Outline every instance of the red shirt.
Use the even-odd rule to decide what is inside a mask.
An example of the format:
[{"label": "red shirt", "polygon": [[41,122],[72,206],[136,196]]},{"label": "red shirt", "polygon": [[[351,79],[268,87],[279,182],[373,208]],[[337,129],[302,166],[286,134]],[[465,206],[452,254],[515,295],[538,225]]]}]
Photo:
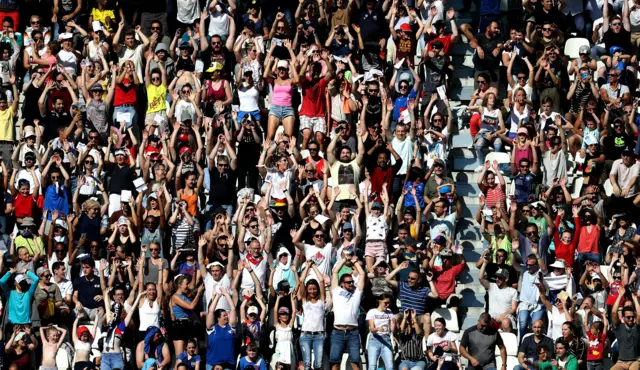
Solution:
[{"label": "red shirt", "polygon": [[324,175],[324,172],[322,171],[325,161],[325,159],[320,157],[321,158],[317,161],[316,161],[310,156],[309,155],[306,159],[305,163],[311,163],[311,162],[315,163],[315,167],[318,179],[322,179]]},{"label": "red shirt", "polygon": [[434,284],[438,292],[440,299],[446,299],[455,292],[455,288],[456,278],[463,270],[466,266],[466,263],[461,263],[456,265],[445,271],[440,272],[434,280]]},{"label": "red shirt", "polygon": [[607,337],[606,333],[601,333],[599,338],[593,335],[589,329],[587,329],[588,341],[587,357],[587,361],[597,361],[603,359],[604,349],[605,342]]},{"label": "red shirt", "polygon": [[326,79],[322,78],[314,84],[306,78],[301,82],[303,99],[300,114],[301,116],[305,116],[313,118],[320,117],[325,117],[326,113],[326,103],[325,96],[326,88],[328,83]]},{"label": "red shirt", "polygon": [[121,84],[116,84],[115,90],[114,101],[114,107],[115,107],[127,104],[136,107],[136,102],[137,98],[136,93],[136,85],[132,83],[127,86],[123,83],[119,83]]},{"label": "red shirt", "polygon": [[33,214],[33,208],[36,203],[34,199],[32,194],[25,196],[21,194],[17,194],[14,200],[14,214],[16,218],[31,217]]},{"label": "red shirt", "polygon": [[432,43],[437,40],[438,40],[443,43],[443,48],[444,54],[448,55],[448,52],[452,44],[451,39],[452,39],[452,35],[451,34],[435,38],[428,42],[428,50],[431,51],[432,49]]},{"label": "red shirt", "polygon": [[[581,229],[580,221],[578,217],[574,217],[575,232],[573,236],[572,240],[570,244],[565,244],[561,242],[560,237],[561,233],[557,231],[554,236],[554,240],[556,259],[561,259],[565,260],[568,266],[573,267],[576,245],[579,239],[580,235],[580,227]],[[556,230],[558,230],[559,225],[561,220],[560,216],[556,216],[555,224]]]},{"label": "red shirt", "polygon": [[619,294],[619,288],[622,286],[621,281],[618,281],[614,280],[609,286],[609,293],[607,297],[606,304],[609,306],[613,306],[613,305],[617,299]]}]

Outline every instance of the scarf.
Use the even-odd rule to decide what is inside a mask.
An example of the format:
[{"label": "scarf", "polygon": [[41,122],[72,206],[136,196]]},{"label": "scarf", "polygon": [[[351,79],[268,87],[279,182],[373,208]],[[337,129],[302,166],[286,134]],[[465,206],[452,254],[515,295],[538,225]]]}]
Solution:
[{"label": "scarf", "polygon": [[115,339],[117,334],[123,334],[118,330],[119,318],[123,309],[123,305],[119,303],[115,303],[113,308],[114,310],[114,318],[109,324],[106,340],[107,346],[109,348],[113,348]]},{"label": "scarf", "polygon": [[[148,330],[144,340],[144,350],[147,355],[151,356],[151,343],[153,338],[156,333],[160,333],[160,328],[153,326],[148,328]],[[162,351],[162,347],[163,341],[156,347],[155,353],[156,351],[156,357],[159,362],[163,361]]]},{"label": "scarf", "polygon": [[251,254],[247,254],[246,259],[252,264],[256,266],[260,264],[264,258],[264,256],[262,255],[255,257]]}]

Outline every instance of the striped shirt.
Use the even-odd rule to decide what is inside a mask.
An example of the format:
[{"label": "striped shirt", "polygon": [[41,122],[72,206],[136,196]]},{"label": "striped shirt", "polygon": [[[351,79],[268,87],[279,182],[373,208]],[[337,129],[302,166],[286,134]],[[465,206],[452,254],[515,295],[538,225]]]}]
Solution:
[{"label": "striped shirt", "polygon": [[399,347],[402,360],[415,361],[420,361],[424,359],[424,353],[422,344],[423,340],[423,334],[412,333],[410,334],[400,334],[398,337],[399,343]]},{"label": "striped shirt", "polygon": [[427,298],[430,292],[430,288],[425,287],[418,289],[413,289],[405,282],[398,282],[399,292],[399,298],[401,302],[403,309],[411,309],[415,310],[417,315],[423,315],[426,311],[426,304]]}]

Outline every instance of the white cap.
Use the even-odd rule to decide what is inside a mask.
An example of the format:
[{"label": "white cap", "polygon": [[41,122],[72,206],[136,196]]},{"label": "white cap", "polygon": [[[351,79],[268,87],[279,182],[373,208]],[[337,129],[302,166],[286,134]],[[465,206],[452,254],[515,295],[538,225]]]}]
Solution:
[{"label": "white cap", "polygon": [[248,315],[252,314],[256,314],[256,316],[259,312],[258,308],[255,306],[250,306],[248,309],[247,313]]},{"label": "white cap", "polygon": [[560,260],[556,260],[553,264],[549,265],[549,267],[561,269],[564,269],[566,266],[564,262]]},{"label": "white cap", "polygon": [[14,278],[15,283],[19,284],[21,282],[25,280],[26,280],[26,275],[22,274],[17,274]]},{"label": "white cap", "polygon": [[277,63],[276,67],[279,68],[288,68],[289,66],[288,61],[286,60],[279,60]]}]

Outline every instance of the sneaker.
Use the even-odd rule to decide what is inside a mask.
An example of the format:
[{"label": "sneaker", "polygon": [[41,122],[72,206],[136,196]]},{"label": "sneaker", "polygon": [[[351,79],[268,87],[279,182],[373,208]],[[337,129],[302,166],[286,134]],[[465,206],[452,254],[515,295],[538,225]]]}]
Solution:
[{"label": "sneaker", "polygon": [[479,166],[475,169],[474,170],[475,173],[479,173],[482,172],[482,171],[484,167],[485,166],[481,165]]}]

